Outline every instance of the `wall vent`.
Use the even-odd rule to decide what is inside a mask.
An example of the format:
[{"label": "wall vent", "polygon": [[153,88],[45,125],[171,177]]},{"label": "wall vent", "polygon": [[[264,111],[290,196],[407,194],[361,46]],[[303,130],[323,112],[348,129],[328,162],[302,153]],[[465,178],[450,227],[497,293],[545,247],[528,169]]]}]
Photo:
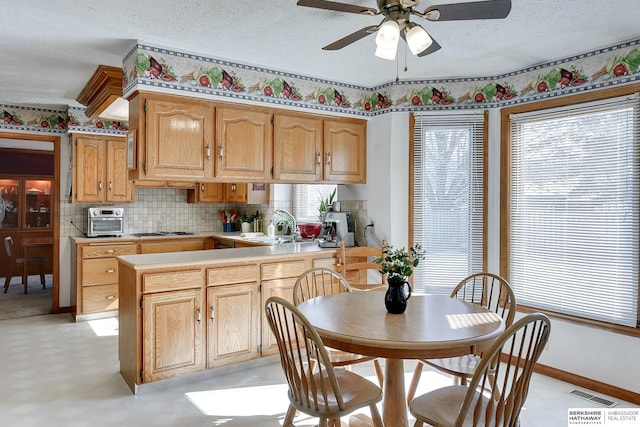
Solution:
[{"label": "wall vent", "polygon": [[618,403],[605,398],[588,393],[580,390],[575,389],[568,392],[568,394],[590,401],[609,408],[616,406]]}]

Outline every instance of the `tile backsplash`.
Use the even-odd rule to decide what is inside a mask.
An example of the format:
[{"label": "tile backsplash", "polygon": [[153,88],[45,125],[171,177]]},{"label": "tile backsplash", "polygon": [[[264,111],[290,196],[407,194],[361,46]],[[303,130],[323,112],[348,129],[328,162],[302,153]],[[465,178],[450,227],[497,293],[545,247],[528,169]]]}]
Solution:
[{"label": "tile backsplash", "polygon": [[[273,209],[282,208],[291,211],[291,200],[270,200],[269,205],[265,205],[194,203],[186,203],[187,195],[187,189],[157,188],[135,188],[135,203],[129,204],[117,204],[112,206],[122,207],[125,211],[125,233],[165,231],[185,231],[199,233],[222,232],[222,223],[219,216],[219,211],[225,209],[234,209],[240,213],[251,213],[260,212],[265,224],[269,224],[273,217]],[[74,237],[82,237],[87,208],[96,205],[84,204],[72,204],[64,200],[60,205],[60,230],[61,236]],[[356,222],[356,240],[359,244],[362,240],[362,233],[367,220],[366,201],[344,201],[341,209],[353,211]]]}]

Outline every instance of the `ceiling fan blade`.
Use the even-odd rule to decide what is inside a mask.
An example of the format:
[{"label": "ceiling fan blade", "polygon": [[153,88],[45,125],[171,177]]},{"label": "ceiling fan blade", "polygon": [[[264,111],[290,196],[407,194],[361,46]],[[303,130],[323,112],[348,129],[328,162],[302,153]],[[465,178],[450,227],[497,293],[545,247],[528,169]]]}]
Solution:
[{"label": "ceiling fan blade", "polygon": [[378,25],[373,25],[371,26],[365,27],[338,40],[322,48],[324,50],[338,50],[371,34],[378,28]]},{"label": "ceiling fan blade", "polygon": [[428,7],[424,13],[417,13],[421,16],[432,21],[474,20],[479,19],[501,19],[505,18],[509,15],[511,8],[511,0],[489,0],[485,1],[437,5]]},{"label": "ceiling fan blade", "polygon": [[347,4],[324,0],[298,0],[297,5],[302,6],[335,11],[345,12],[359,14],[376,15],[380,12],[375,9],[362,6],[353,5]]}]

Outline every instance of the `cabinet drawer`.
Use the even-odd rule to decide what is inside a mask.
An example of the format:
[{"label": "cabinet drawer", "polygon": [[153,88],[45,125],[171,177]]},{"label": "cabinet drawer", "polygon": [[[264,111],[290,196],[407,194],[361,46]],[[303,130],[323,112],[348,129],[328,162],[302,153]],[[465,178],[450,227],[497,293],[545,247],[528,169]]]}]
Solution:
[{"label": "cabinet drawer", "polygon": [[216,268],[207,270],[207,286],[216,285],[240,283],[255,282],[258,280],[258,271],[256,265],[245,265],[243,266],[235,266]]},{"label": "cabinet drawer", "polygon": [[303,273],[306,269],[310,268],[308,263],[302,260],[290,261],[274,263],[268,263],[262,264],[261,276],[262,280],[267,280],[279,278],[296,277]]},{"label": "cabinet drawer", "polygon": [[82,261],[82,285],[85,286],[91,285],[110,284],[118,282],[118,262],[116,258],[98,258],[94,259],[87,259]]},{"label": "cabinet drawer", "polygon": [[89,313],[117,310],[118,308],[118,284],[110,284],[108,285],[92,286],[83,288],[82,293],[82,313]]},{"label": "cabinet drawer", "polygon": [[333,257],[335,258],[324,258],[314,259],[312,263],[313,264],[313,268],[328,268],[340,272],[340,268],[337,264],[337,258]]},{"label": "cabinet drawer", "polygon": [[143,254],[158,253],[175,252],[186,251],[205,250],[205,242],[202,238],[198,240],[190,240],[166,242],[146,242],[140,244],[140,253]]},{"label": "cabinet drawer", "polygon": [[197,287],[201,287],[203,284],[203,275],[201,270],[188,270],[186,271],[159,273],[154,273],[144,274],[142,280],[143,288],[143,292],[154,292],[177,289],[183,289]]},{"label": "cabinet drawer", "polygon": [[116,257],[122,255],[137,254],[137,244],[101,245],[97,245],[90,245],[82,247],[82,258]]}]

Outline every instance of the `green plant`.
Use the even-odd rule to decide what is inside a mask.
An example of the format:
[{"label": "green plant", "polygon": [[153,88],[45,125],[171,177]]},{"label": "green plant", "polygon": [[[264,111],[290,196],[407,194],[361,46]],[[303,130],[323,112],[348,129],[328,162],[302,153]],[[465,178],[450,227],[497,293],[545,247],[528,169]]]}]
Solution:
[{"label": "green plant", "polygon": [[382,248],[384,256],[375,258],[374,262],[380,265],[379,272],[387,276],[388,281],[405,281],[413,274],[413,269],[419,265],[419,261],[425,259],[425,253],[420,244],[417,244],[407,250],[404,247],[400,249],[394,249],[392,245],[385,244]]},{"label": "green plant", "polygon": [[329,206],[332,205],[335,199],[337,192],[337,187],[333,189],[333,190],[329,196],[323,199],[321,192],[319,199],[318,199],[320,203],[318,208],[319,214],[319,216],[322,220],[322,213],[327,211]]},{"label": "green plant", "polygon": [[242,213],[239,218],[241,222],[249,223],[253,221],[254,219],[254,215],[247,213]]}]

